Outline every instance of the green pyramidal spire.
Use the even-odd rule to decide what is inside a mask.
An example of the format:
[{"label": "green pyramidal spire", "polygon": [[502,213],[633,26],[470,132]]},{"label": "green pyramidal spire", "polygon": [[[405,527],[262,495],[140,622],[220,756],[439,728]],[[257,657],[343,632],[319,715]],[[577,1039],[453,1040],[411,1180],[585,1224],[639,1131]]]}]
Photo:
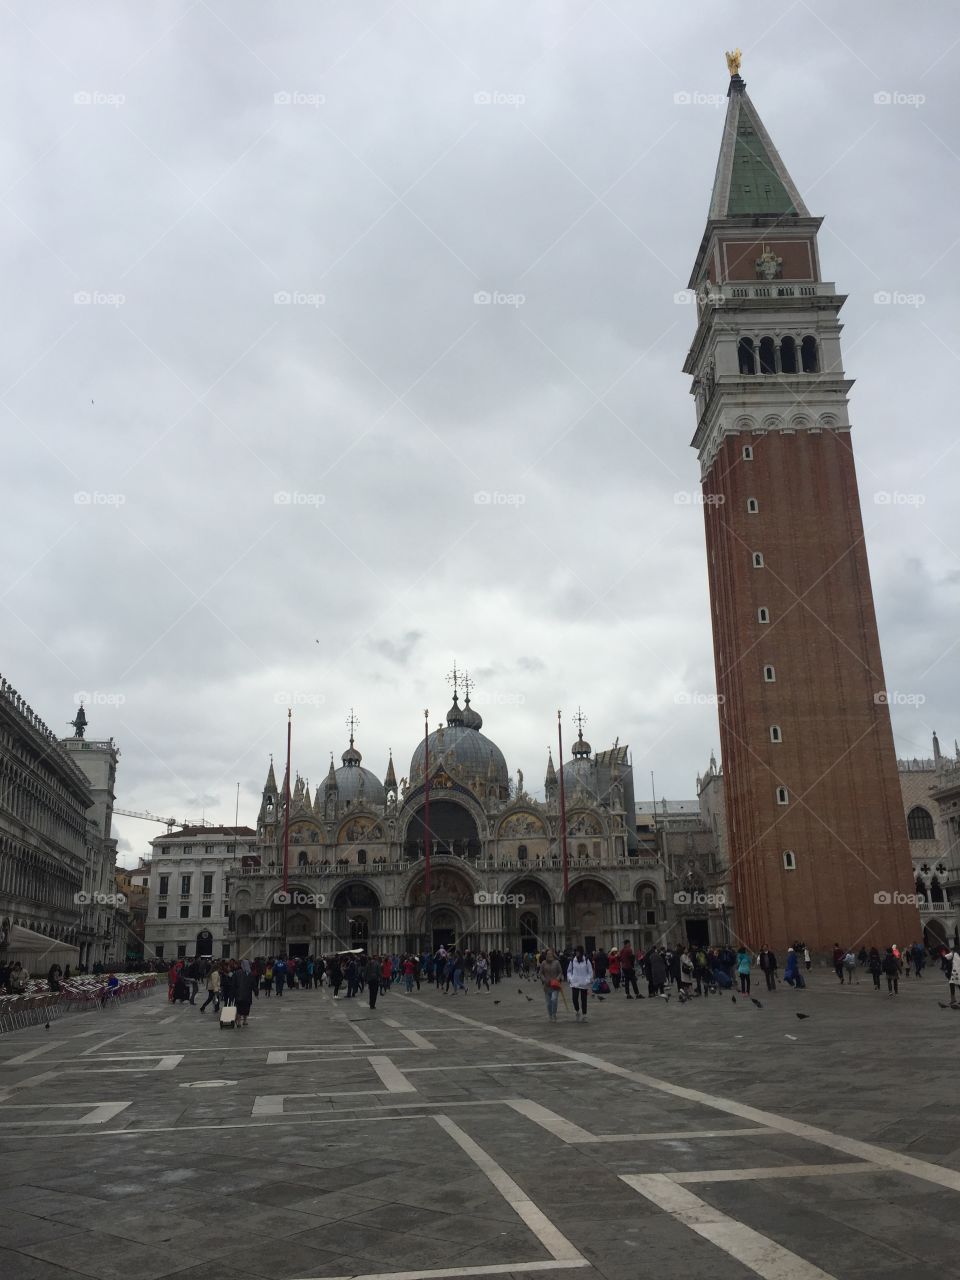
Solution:
[{"label": "green pyramidal spire", "polygon": [[745,216],[809,216],[808,210],[747,93],[745,84],[738,72],[731,76],[722,142],[712,194],[709,217],[713,220]]}]

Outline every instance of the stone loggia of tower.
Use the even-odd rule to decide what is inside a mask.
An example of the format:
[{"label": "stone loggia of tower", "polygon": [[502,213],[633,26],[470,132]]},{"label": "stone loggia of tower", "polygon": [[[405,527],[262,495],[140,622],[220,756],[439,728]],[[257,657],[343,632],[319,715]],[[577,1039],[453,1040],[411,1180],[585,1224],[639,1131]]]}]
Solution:
[{"label": "stone loggia of tower", "polygon": [[810,214],[736,72],[731,76],[723,135],[707,222],[689,285],[697,297],[698,326],[684,368],[691,375],[698,422],[693,442],[700,460],[732,879],[739,935],[749,946],[782,949],[799,940],[815,951],[916,941],[921,936],[884,679],[851,439],[848,398],[852,384],[843,371],[839,313],[845,299],[821,275],[817,235],[822,219]]}]

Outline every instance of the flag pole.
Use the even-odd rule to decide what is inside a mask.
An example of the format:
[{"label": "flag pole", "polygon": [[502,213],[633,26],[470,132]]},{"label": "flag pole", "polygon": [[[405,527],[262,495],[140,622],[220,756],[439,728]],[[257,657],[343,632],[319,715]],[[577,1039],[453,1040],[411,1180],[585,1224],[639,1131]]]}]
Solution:
[{"label": "flag pole", "polygon": [[557,711],[558,728],[558,750],[560,766],[559,783],[561,843],[563,882],[563,914],[564,944],[568,943],[568,909],[569,869],[565,796],[563,752],[562,739],[562,721],[561,710]]},{"label": "flag pole", "polygon": [[432,926],[431,843],[429,815],[430,793],[429,730],[429,711],[425,708],[424,715],[424,845],[425,869],[424,881],[425,901],[425,917],[424,924],[427,946],[432,956],[433,951]]},{"label": "flag pole", "polygon": [[292,710],[288,708],[287,749],[285,784],[285,798],[283,849],[283,888],[285,894],[288,890],[289,841],[290,791],[291,747],[292,717]]}]

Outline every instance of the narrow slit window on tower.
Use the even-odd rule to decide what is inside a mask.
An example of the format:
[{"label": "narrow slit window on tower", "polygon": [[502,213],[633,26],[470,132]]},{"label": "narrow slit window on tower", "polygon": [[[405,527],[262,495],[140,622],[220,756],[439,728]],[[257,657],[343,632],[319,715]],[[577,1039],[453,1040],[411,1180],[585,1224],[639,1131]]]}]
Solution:
[{"label": "narrow slit window on tower", "polygon": [[788,374],[794,374],[798,372],[796,342],[792,336],[786,336],[781,340],[780,351],[781,372]]},{"label": "narrow slit window on tower", "polygon": [[807,373],[819,373],[819,364],[817,342],[815,337],[808,335],[802,339],[801,348],[801,356],[802,372]]},{"label": "narrow slit window on tower", "polygon": [[769,624],[769,611],[767,607],[759,607],[758,612],[758,622],[761,624]]},{"label": "narrow slit window on tower", "polygon": [[783,852],[783,861],[784,869],[788,871],[792,871],[796,869],[796,858],[795,854],[791,849]]},{"label": "narrow slit window on tower", "polygon": [[748,337],[741,337],[738,343],[738,357],[739,373],[747,375],[752,375],[756,373],[755,357],[753,340]]},{"label": "narrow slit window on tower", "polygon": [[776,680],[775,668],[771,665],[766,665],[764,668],[764,678],[765,682],[775,682]]},{"label": "narrow slit window on tower", "polygon": [[773,337],[763,337],[759,344],[759,352],[760,374],[772,374],[776,372],[775,355],[775,345]]},{"label": "narrow slit window on tower", "polygon": [[759,510],[758,500],[752,497],[747,499],[747,512],[751,514],[756,514]]},{"label": "narrow slit window on tower", "polygon": [[754,552],[752,558],[753,568],[760,568],[764,566],[763,552]]},{"label": "narrow slit window on tower", "polygon": [[777,805],[786,805],[789,803],[788,796],[788,792],[786,788],[782,786],[778,786],[776,793]]},{"label": "narrow slit window on tower", "polygon": [[777,725],[770,725],[770,738],[773,743],[782,743],[782,735],[780,727]]},{"label": "narrow slit window on tower", "polygon": [[744,445],[742,451],[742,456],[743,460],[753,460],[753,450],[751,445]]}]

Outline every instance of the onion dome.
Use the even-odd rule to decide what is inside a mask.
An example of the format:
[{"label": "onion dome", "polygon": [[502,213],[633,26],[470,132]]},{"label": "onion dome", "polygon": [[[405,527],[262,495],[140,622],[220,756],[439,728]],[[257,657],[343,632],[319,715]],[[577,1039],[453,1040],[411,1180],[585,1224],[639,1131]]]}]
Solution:
[{"label": "onion dome", "polygon": [[[476,791],[493,785],[503,799],[509,793],[509,773],[506,761],[498,746],[467,722],[456,695],[445,725],[430,733],[428,739],[429,759],[431,772],[441,763],[459,782]],[[424,757],[424,744],[421,740],[413,754],[408,777],[414,783],[423,781]]]},{"label": "onion dome", "polygon": [[581,727],[577,741],[573,744],[572,751],[572,755],[577,759],[589,759],[592,749],[589,743],[583,739],[583,733]]},{"label": "onion dome", "polygon": [[447,714],[446,720],[447,726],[461,726],[465,724],[463,711],[460,707],[456,690],[453,695],[453,702],[451,707]]},{"label": "onion dome", "polygon": [[463,711],[463,723],[466,727],[478,730],[482,729],[483,721],[482,716],[471,707],[469,693],[465,695],[465,703]]}]

